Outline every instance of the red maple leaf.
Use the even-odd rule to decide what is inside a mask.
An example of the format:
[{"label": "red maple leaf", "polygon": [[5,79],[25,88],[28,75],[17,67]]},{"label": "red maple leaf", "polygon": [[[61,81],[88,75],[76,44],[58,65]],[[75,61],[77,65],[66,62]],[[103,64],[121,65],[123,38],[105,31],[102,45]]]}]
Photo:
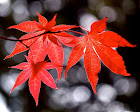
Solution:
[{"label": "red maple leaf", "polygon": [[[38,13],[37,12],[39,19],[39,23],[35,21],[28,21],[21,23],[18,25],[10,26],[9,29],[13,28],[27,33],[27,34],[21,37],[17,43],[16,42],[15,48],[11,54],[5,57],[5,59],[9,58],[17,54],[27,50],[30,49],[30,51],[32,54],[32,56],[34,63],[35,64],[39,62],[44,60],[47,54],[52,63],[53,61],[56,65],[63,66],[64,55],[63,52],[63,48],[60,42],[65,45],[67,45],[66,43],[70,42],[76,36],[73,36],[65,32],[66,31],[69,29],[77,27],[74,25],[60,25],[54,26],[56,25],[56,21],[55,20],[57,15],[54,16],[52,20],[48,22],[47,19]],[[61,75],[62,67],[58,69],[57,69],[59,74],[58,75],[58,80],[60,79]],[[38,55],[39,54],[41,55]]]},{"label": "red maple leaf", "polygon": [[117,33],[110,31],[104,31],[106,27],[106,22],[107,18],[104,18],[104,19],[93,23],[91,26],[91,30],[89,33],[87,30],[88,35],[82,36],[84,37],[77,38],[71,41],[69,44],[76,44],[73,48],[70,54],[69,60],[67,65],[65,73],[65,78],[69,68],[70,68],[78,62],[84,53],[84,64],[88,79],[90,83],[95,94],[97,94],[96,91],[96,87],[98,80],[98,73],[100,72],[101,66],[100,60],[113,72],[117,74],[120,74],[126,76],[131,76],[129,75],[131,74],[127,73],[125,65],[123,59],[118,53],[116,50],[112,49],[112,47],[134,47],[136,46],[131,44],[119,35]]},{"label": "red maple leaf", "polygon": [[35,64],[34,63],[32,59],[31,54],[29,54],[28,58],[26,55],[26,58],[28,62],[24,62],[18,65],[10,67],[13,68],[14,68],[18,69],[23,70],[19,75],[17,78],[15,83],[10,93],[18,86],[22,84],[29,79],[28,83],[30,92],[35,100],[36,104],[37,107],[38,103],[38,99],[40,91],[41,85],[41,81],[48,86],[52,88],[57,89],[56,85],[53,78],[49,72],[45,70],[48,69],[59,68],[58,66],[50,62],[42,61]]}]

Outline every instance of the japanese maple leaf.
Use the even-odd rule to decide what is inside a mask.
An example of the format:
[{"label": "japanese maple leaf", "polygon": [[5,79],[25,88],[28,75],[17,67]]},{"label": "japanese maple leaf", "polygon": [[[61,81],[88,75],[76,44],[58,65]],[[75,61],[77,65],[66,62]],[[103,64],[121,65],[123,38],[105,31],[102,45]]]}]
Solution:
[{"label": "japanese maple leaf", "polygon": [[52,76],[51,75],[46,69],[51,69],[59,67],[54,64],[53,63],[44,61],[36,63],[37,64],[34,64],[32,58],[31,60],[31,55],[27,56],[29,57],[26,56],[26,58],[28,62],[24,62],[18,65],[10,67],[13,68],[14,68],[18,69],[23,70],[19,75],[17,78],[15,83],[10,93],[18,86],[22,84],[29,79],[28,83],[30,92],[32,95],[36,103],[36,107],[38,104],[38,99],[40,91],[41,85],[41,81],[48,86],[52,88],[57,89],[56,85]]},{"label": "japanese maple leaf", "polygon": [[[46,55],[48,55],[48,56],[51,61],[52,62],[58,65],[63,66],[64,55],[63,52],[63,48],[60,42],[65,45],[67,45],[66,43],[70,42],[76,36],[73,36],[65,32],[66,31],[69,29],[77,27],[74,25],[60,25],[54,26],[56,25],[56,21],[55,20],[57,15],[54,16],[52,20],[48,22],[47,19],[38,13],[37,13],[39,18],[39,22],[35,21],[26,21],[18,25],[10,26],[9,29],[13,28],[27,33],[27,34],[21,37],[17,43],[16,42],[15,48],[11,54],[5,57],[5,59],[9,58],[17,54],[27,50],[30,49],[30,51],[32,51],[32,55],[35,63],[42,61],[45,59]],[[58,81],[61,76],[62,66],[61,68],[57,69],[59,73],[58,76]],[[37,54],[40,54],[38,57]],[[33,51],[31,50],[33,49]]]},{"label": "japanese maple leaf", "polygon": [[91,29],[89,33],[87,30],[88,35],[72,40],[69,44],[76,44],[73,48],[70,54],[69,60],[67,65],[65,73],[65,78],[69,68],[70,68],[78,62],[84,53],[84,65],[87,75],[87,77],[90,83],[95,94],[97,94],[96,91],[96,87],[98,80],[98,73],[100,72],[101,66],[100,59],[104,64],[105,66],[109,68],[112,72],[126,76],[131,76],[129,75],[131,74],[127,73],[125,65],[123,59],[118,53],[116,50],[112,49],[112,47],[134,47],[136,46],[131,44],[119,35],[117,33],[110,31],[104,31],[106,27],[106,22],[107,18],[102,19],[104,20],[100,20],[96,22],[95,22],[91,25]]}]

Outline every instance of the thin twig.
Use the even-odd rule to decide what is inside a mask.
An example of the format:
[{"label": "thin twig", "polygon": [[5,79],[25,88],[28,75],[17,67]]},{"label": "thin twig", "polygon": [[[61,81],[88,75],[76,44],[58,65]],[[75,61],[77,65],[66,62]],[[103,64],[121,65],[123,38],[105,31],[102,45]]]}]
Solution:
[{"label": "thin twig", "polygon": [[[48,33],[59,33],[64,31],[51,32],[49,31],[47,32],[45,32],[41,34],[35,36],[25,39],[14,39],[3,36],[0,36],[0,39],[12,41],[18,41],[22,43],[25,47],[29,48],[29,46],[25,45],[23,42],[23,41],[33,39],[31,38],[35,38]],[[71,30],[67,30],[67,32],[71,32],[76,33],[81,35],[88,36],[86,34],[79,32]]]},{"label": "thin twig", "polygon": [[0,36],[0,39],[12,41],[21,41],[18,39],[12,39],[4,36]]},{"label": "thin twig", "polygon": [[71,32],[76,33],[81,35],[88,36],[86,34],[79,32],[72,30],[67,30],[67,32]]},{"label": "thin twig", "polygon": [[60,33],[62,31],[55,32],[51,32],[47,31],[49,32],[45,32],[41,34],[35,36],[25,39],[19,39],[21,40],[17,39],[14,39],[3,36],[0,36],[0,39],[12,41],[20,41],[21,42],[22,41],[29,40],[36,37],[40,36],[44,34],[51,33]]}]

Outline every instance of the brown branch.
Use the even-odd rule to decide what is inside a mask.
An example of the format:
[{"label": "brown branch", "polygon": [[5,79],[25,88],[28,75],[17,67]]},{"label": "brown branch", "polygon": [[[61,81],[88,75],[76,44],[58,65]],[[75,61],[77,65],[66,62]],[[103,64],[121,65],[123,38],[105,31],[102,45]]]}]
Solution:
[{"label": "brown branch", "polygon": [[21,41],[18,39],[14,39],[3,36],[0,36],[0,39],[12,41]]}]

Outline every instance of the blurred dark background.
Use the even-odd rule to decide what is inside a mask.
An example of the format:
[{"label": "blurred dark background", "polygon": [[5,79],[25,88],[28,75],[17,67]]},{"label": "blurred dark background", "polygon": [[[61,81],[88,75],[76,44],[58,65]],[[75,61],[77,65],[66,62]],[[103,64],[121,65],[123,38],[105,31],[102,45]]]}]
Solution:
[{"label": "blurred dark background", "polygon": [[[15,42],[0,40],[0,112],[140,112],[140,87],[139,56],[139,45],[140,40],[139,31],[139,22],[140,18],[138,17],[139,13],[139,0],[0,0],[0,35],[9,37],[14,38],[19,38],[25,33],[15,30],[7,30],[7,27],[29,20],[38,20],[36,12],[38,12],[50,20],[56,12],[58,15],[56,20],[57,24],[61,24],[80,25],[84,27],[89,30],[91,24],[95,21],[108,17],[107,26],[107,30],[114,31],[121,35],[131,43],[138,46],[135,48],[118,48],[117,50],[121,56],[122,55],[125,62],[126,68],[128,72],[132,74],[130,77],[126,77],[112,73],[102,64],[102,68],[99,74],[99,81],[97,87],[98,97],[94,94],[88,81],[87,82],[86,74],[84,68],[83,58],[73,67],[69,70],[66,81],[63,77],[65,68],[64,70],[63,68],[62,77],[59,82],[56,82],[59,89],[58,90],[54,90],[48,87],[42,83],[41,88],[39,99],[39,104],[36,108],[35,102],[29,91],[27,82],[20,86],[15,89],[11,95],[9,93],[13,86],[16,79],[20,72],[19,70],[7,68],[25,61],[24,55],[28,53],[26,52],[22,53],[13,57],[12,59],[3,60],[5,56],[11,53],[14,48]],[[64,45],[64,51],[65,55],[64,66],[66,66],[70,52],[71,48],[65,47]],[[53,76],[56,81],[57,76],[56,70],[51,70],[49,71]]]}]

